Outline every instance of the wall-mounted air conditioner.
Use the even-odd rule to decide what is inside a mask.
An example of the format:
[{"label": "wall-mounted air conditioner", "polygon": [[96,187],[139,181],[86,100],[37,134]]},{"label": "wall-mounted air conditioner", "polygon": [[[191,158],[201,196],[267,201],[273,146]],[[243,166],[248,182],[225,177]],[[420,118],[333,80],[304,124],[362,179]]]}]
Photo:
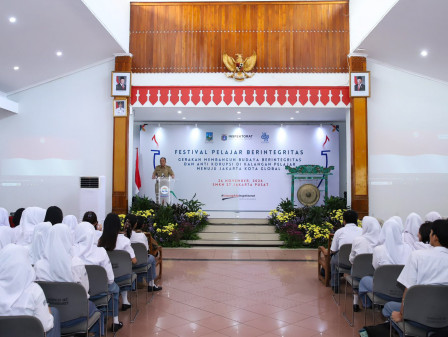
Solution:
[{"label": "wall-mounted air conditioner", "polygon": [[84,213],[88,211],[92,211],[96,213],[99,223],[103,223],[106,216],[106,181],[105,176],[101,176],[97,177],[80,177],[80,200],[79,221],[81,221]]}]

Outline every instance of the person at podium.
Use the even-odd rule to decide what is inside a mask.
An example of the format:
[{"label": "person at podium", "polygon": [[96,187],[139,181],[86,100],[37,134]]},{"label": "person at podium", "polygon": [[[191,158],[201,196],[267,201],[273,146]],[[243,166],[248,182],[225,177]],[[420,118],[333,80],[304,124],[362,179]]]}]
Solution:
[{"label": "person at podium", "polygon": [[[170,177],[174,179],[175,177],[174,173],[170,166],[166,165],[166,159],[165,157],[161,157],[160,161],[160,165],[157,165],[152,175],[152,179],[162,178],[166,178]],[[159,182],[157,181],[155,185],[156,202],[160,204],[159,191]]]}]

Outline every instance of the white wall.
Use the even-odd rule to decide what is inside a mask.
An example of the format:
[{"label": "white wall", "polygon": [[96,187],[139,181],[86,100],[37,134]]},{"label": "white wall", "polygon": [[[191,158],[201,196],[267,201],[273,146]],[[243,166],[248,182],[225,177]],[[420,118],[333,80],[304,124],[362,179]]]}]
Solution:
[{"label": "white wall", "polygon": [[82,1],[90,11],[94,14],[97,19],[109,33],[118,43],[125,53],[129,52],[130,21],[130,2],[121,0],[82,0]]},{"label": "white wall", "polygon": [[106,213],[111,210],[112,181],[113,125],[112,100],[110,93],[111,72],[115,66],[113,60],[10,96],[8,98],[19,103],[20,114],[3,117],[0,124],[0,206],[12,211],[20,207],[35,206],[47,207],[53,205],[59,205],[65,214],[74,214],[78,216],[79,202],[79,176],[106,176]]},{"label": "white wall", "polygon": [[432,210],[438,210],[443,216],[448,216],[448,106],[446,102],[448,95],[448,84],[425,78],[380,64],[368,59],[367,69],[371,71],[371,97],[368,101],[369,174],[370,204],[370,214],[385,219],[393,215],[404,217],[413,211],[423,215]]},{"label": "white wall", "polygon": [[350,28],[350,52],[353,52],[370,33],[389,11],[397,4],[399,0],[350,0],[349,7],[349,16],[350,20],[349,24]]}]

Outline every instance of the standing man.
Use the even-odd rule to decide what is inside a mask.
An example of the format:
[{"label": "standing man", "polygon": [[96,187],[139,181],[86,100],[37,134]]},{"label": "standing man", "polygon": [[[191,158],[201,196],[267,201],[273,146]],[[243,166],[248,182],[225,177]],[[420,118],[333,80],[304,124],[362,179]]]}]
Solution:
[{"label": "standing man", "polygon": [[[152,179],[161,178],[166,178],[170,177],[174,179],[175,177],[174,173],[170,166],[166,166],[166,159],[165,157],[161,157],[160,161],[160,165],[156,166],[156,167],[152,175]],[[159,188],[159,182],[157,181],[155,185],[156,201],[158,203],[160,203]]]}]

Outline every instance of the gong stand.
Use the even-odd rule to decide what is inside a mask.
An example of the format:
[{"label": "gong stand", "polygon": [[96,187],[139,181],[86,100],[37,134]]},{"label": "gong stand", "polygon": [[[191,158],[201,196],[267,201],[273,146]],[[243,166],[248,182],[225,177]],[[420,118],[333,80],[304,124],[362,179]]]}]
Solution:
[{"label": "gong stand", "polygon": [[334,165],[326,168],[318,165],[302,165],[295,167],[285,166],[285,169],[289,171],[288,175],[291,175],[291,202],[294,207],[294,200],[295,180],[310,180],[325,179],[325,198],[328,198],[328,176],[334,174],[330,173],[334,168]]}]

